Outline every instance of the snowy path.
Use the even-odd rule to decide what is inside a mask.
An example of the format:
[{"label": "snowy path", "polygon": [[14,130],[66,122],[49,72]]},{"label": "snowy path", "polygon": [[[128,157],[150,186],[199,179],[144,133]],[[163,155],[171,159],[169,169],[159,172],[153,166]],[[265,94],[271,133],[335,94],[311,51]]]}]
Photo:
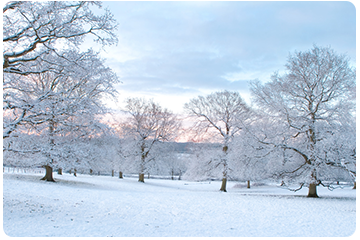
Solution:
[{"label": "snowy path", "polygon": [[55,175],[56,183],[38,181],[41,175],[31,174],[13,174],[3,173],[3,230],[7,235],[17,237],[23,236],[90,237],[104,237],[108,236],[121,237],[142,236],[185,237],[274,237],[282,236],[287,237],[297,236],[302,237],[339,237],[352,235],[356,227],[356,191],[348,187],[331,191],[319,187],[319,199],[305,198],[306,190],[295,193],[275,187],[254,187],[250,189],[234,188],[235,182],[229,182],[227,193],[219,192],[220,182],[193,182],[150,179],[145,179],[146,183],[138,183],[136,179],[120,179],[107,176],[96,176],[80,175],[76,178],[71,175]]}]

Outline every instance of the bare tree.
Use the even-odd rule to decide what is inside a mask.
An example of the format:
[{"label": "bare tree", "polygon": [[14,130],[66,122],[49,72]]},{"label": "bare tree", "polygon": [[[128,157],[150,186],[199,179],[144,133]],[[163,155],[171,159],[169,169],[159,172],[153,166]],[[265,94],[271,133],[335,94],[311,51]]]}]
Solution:
[{"label": "bare tree", "polygon": [[150,100],[135,98],[127,98],[125,109],[130,116],[127,120],[127,124],[123,126],[123,130],[126,134],[134,137],[136,147],[133,150],[136,156],[140,157],[139,180],[140,182],[144,182],[144,174],[145,174],[148,162],[155,159],[150,155],[155,144],[166,141],[171,141],[176,137],[181,124],[176,115],[166,109],[164,109],[159,105]]},{"label": "bare tree", "polygon": [[271,81],[263,85],[259,82],[252,82],[252,91],[256,103],[269,123],[272,122],[264,132],[257,137],[262,143],[283,149],[292,158],[288,158],[285,164],[288,168],[280,173],[281,176],[305,176],[300,182],[300,187],[305,186],[309,187],[308,197],[318,197],[316,187],[322,183],[317,171],[330,166],[342,166],[338,159],[323,156],[325,144],[322,143],[338,134],[338,126],[346,123],[355,117],[355,99],[354,95],[355,83],[355,70],[349,66],[349,62],[346,56],[337,54],[331,49],[327,47],[322,48],[315,46],[310,51],[302,52],[296,52],[290,56],[286,65],[287,72],[282,76],[276,73],[272,77]]},{"label": "bare tree", "polygon": [[201,96],[190,100],[190,102],[185,104],[184,108],[190,116],[194,118],[195,123],[192,128],[198,135],[211,135],[214,137],[213,141],[221,141],[222,145],[222,155],[218,161],[216,167],[221,165],[223,170],[222,173],[223,176],[220,190],[226,192],[226,183],[228,176],[228,156],[229,144],[236,134],[238,134],[243,127],[244,123],[249,119],[250,114],[250,110],[239,94],[236,92],[222,91],[213,93],[205,97]]}]

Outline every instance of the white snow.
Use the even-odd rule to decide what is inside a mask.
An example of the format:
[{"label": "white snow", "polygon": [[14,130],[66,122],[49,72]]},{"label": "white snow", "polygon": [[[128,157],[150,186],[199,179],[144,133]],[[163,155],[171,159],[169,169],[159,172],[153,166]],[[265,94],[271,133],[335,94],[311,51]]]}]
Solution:
[{"label": "white snow", "polygon": [[68,174],[60,175],[53,173],[57,183],[39,181],[43,174],[3,173],[3,232],[12,237],[120,237],[346,237],[354,234],[356,227],[356,191],[349,186],[331,191],[321,187],[318,188],[319,199],[306,198],[307,188],[295,193],[274,185],[259,186],[249,189],[236,187],[238,182],[228,182],[227,193],[219,192],[220,182],[193,182],[173,180],[145,179],[146,183],[139,183],[135,177],[122,179],[108,176],[92,176],[78,174],[78,178]]}]

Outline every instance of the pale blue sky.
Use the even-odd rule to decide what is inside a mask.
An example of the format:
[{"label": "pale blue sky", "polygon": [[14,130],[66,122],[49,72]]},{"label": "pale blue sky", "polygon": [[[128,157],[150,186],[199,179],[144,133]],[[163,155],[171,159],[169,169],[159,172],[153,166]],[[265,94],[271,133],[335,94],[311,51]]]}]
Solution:
[{"label": "pale blue sky", "polygon": [[248,81],[255,79],[267,82],[274,71],[283,71],[288,55],[296,50],[303,51],[311,49],[314,44],[321,46],[330,46],[339,53],[347,54],[355,66],[356,28],[355,6],[349,2],[242,2],[117,2],[104,2],[103,6],[109,8],[119,23],[118,30],[119,44],[110,48],[106,48],[107,52],[103,54],[108,64],[120,77],[123,83],[117,87],[120,93],[118,105],[122,105],[125,98],[131,96],[153,98],[163,106],[180,113],[185,102],[194,97],[225,89],[239,92],[248,102],[249,96]]}]

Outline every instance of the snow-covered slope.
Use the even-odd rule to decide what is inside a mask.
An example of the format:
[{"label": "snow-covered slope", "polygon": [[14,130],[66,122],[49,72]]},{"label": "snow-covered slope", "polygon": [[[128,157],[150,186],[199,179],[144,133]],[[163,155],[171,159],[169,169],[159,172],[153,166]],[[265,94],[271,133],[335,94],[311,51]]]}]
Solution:
[{"label": "snow-covered slope", "polygon": [[56,183],[39,181],[42,175],[36,174],[23,174],[3,173],[3,231],[9,236],[15,237],[22,236],[51,236],[62,237],[66,236],[97,237],[113,236],[118,237],[132,236],[141,237],[145,236],[184,237],[275,237],[279,236],[290,237],[295,236],[332,237],[351,236],[356,230],[356,190],[352,190],[350,186],[332,191],[320,187],[318,192],[321,197],[317,199],[305,198],[307,188],[296,193],[273,186],[254,187],[250,189],[234,187],[237,182],[229,182],[227,194],[219,191],[220,182],[193,182],[150,179],[146,179],[146,183],[140,183],[134,178],[119,179],[114,177],[79,175],[75,177],[69,174],[59,175],[55,174]]}]

